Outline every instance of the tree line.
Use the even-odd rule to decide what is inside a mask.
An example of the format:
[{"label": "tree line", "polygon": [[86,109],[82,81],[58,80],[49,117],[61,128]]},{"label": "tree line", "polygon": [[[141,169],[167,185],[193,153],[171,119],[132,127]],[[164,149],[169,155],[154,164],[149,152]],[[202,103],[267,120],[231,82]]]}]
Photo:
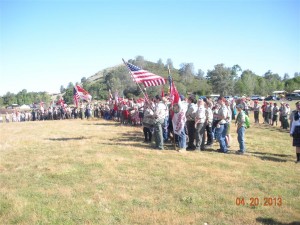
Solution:
[{"label": "tree line", "polygon": [[[209,95],[213,93],[225,96],[231,95],[234,96],[239,96],[243,95],[248,96],[256,94],[264,96],[271,95],[274,90],[283,90],[290,92],[300,88],[300,72],[295,72],[293,79],[286,73],[282,79],[280,75],[269,70],[264,75],[258,75],[250,70],[244,70],[237,64],[227,68],[224,64],[216,64],[212,70],[208,70],[206,74],[200,68],[196,73],[193,63],[182,63],[179,69],[175,69],[171,58],[167,59],[165,64],[160,58],[156,63],[152,62],[146,61],[143,56],[138,56],[134,59],[129,60],[129,62],[144,69],[168,79],[168,68],[170,68],[172,78],[179,92],[184,95],[191,94],[191,93],[202,96]],[[121,65],[108,69],[106,69],[94,75],[93,79],[82,77],[80,84],[92,95],[93,99],[100,100],[106,100],[108,97],[109,89],[113,95],[116,91],[120,97],[132,98],[142,96],[142,92],[132,79],[125,65]],[[20,105],[23,104],[30,104],[41,101],[50,102],[50,95],[45,92],[27,92],[25,89],[17,94],[14,94],[9,92],[0,98],[0,105],[4,106],[16,103]],[[74,85],[71,81],[66,88],[61,86],[60,91],[66,103],[73,104],[73,89]],[[147,88],[146,92],[150,97],[162,92],[168,93],[168,85],[153,87]]]}]

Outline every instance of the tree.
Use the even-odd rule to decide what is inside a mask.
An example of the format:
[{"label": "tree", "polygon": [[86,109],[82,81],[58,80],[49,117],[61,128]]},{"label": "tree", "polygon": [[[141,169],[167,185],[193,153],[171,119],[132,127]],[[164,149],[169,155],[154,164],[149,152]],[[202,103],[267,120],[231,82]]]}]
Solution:
[{"label": "tree", "polygon": [[74,100],[73,102],[73,88],[68,88],[65,93],[63,97],[64,100],[66,104],[73,104]]},{"label": "tree", "polygon": [[160,58],[157,62],[158,66],[162,68],[164,65],[162,59]]},{"label": "tree", "polygon": [[0,107],[4,106],[4,102],[3,97],[0,96]]},{"label": "tree", "polygon": [[169,67],[169,69],[174,69],[173,62],[169,57],[166,62],[166,67],[170,66]]},{"label": "tree", "polygon": [[139,55],[140,56],[137,56],[134,64],[139,67],[142,68],[144,67],[145,63],[144,57]]},{"label": "tree", "polygon": [[298,90],[300,86],[300,76],[296,76],[298,77],[295,77],[286,81],[285,81],[284,85],[284,89],[289,92],[291,92],[295,90]]},{"label": "tree", "polygon": [[264,74],[264,78],[268,80],[272,80],[275,79],[279,81],[281,81],[281,77],[277,74],[272,73],[271,70],[269,70]]},{"label": "tree", "polygon": [[209,82],[212,86],[212,91],[221,95],[222,96],[233,94],[234,90],[234,84],[233,80],[234,76],[232,73],[232,70],[233,69],[224,67],[224,64],[219,64],[214,66],[214,70],[211,71],[209,70],[208,69],[207,78]]},{"label": "tree", "polygon": [[196,75],[198,78],[202,80],[205,79],[204,74],[205,74],[203,70],[199,69],[198,68],[198,73]]},{"label": "tree", "polygon": [[187,83],[191,83],[194,77],[195,72],[194,71],[194,67],[193,63],[182,63],[180,66],[179,73],[182,78],[183,79],[185,84]]},{"label": "tree", "polygon": [[60,90],[60,92],[61,94],[65,92],[65,89],[63,85],[61,85]]},{"label": "tree", "polygon": [[232,73],[235,79],[236,78],[238,77],[238,73],[241,72],[242,72],[242,71],[241,67],[237,64],[233,66],[232,69]]},{"label": "tree", "polygon": [[7,105],[16,104],[17,101],[16,96],[15,94],[8,92],[3,96],[3,101],[4,105]]},{"label": "tree", "polygon": [[299,77],[300,76],[300,72],[295,72],[294,74],[294,78]]},{"label": "tree", "polygon": [[285,81],[289,79],[290,79],[289,75],[290,74],[286,73],[284,75],[283,81]]},{"label": "tree", "polygon": [[71,82],[70,81],[67,87],[67,89],[72,89],[73,91],[74,84]]},{"label": "tree", "polygon": [[241,75],[242,88],[242,92],[239,92],[249,96],[257,93],[254,92],[254,91],[257,84],[257,77],[253,72],[249,70],[245,70]]}]

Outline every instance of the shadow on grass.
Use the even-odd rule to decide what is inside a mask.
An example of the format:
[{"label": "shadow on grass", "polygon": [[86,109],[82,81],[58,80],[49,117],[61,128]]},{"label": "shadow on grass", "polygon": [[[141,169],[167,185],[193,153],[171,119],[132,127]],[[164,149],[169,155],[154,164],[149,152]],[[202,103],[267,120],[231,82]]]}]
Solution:
[{"label": "shadow on grass", "polygon": [[82,137],[78,137],[66,138],[50,138],[46,140],[55,141],[65,141],[78,140],[89,139],[92,137],[88,137],[80,136]]},{"label": "shadow on grass", "polygon": [[267,156],[255,156],[257,157],[261,159],[261,160],[265,160],[277,162],[287,162],[287,160],[283,159],[275,158],[277,157]]},{"label": "shadow on grass", "polygon": [[282,158],[290,157],[290,155],[284,154],[274,154],[270,153],[254,152],[248,152],[254,155],[252,156],[254,156],[261,159],[262,160],[266,160],[276,162],[285,162],[290,161],[290,160],[278,158],[279,157],[284,157]]},{"label": "shadow on grass", "polygon": [[264,156],[268,155],[282,157],[288,157],[291,155],[285,154],[274,154],[270,153],[256,152],[248,152],[253,154],[264,155]]},{"label": "shadow on grass", "polygon": [[271,218],[265,218],[260,217],[256,218],[256,221],[262,224],[268,225],[272,225],[270,224],[275,225],[300,225],[300,221],[296,221],[289,223],[283,223],[278,221]]},{"label": "shadow on grass", "polygon": [[82,124],[84,125],[88,125],[89,127],[89,125],[104,126],[116,126],[114,127],[120,126],[121,128],[120,123],[116,123],[118,122],[114,123],[113,122],[111,123],[96,123]]},{"label": "shadow on grass", "polygon": [[278,132],[285,133],[289,134],[289,129],[283,129],[278,126],[279,127],[268,125],[263,125],[258,127],[261,129],[266,129],[264,130],[274,131]]},{"label": "shadow on grass", "polygon": [[[143,148],[146,150],[154,150],[155,148],[154,135],[152,135],[152,142],[144,142],[144,138],[142,133],[142,136],[140,132],[132,131],[133,132],[129,132],[122,134],[122,137],[108,139],[109,142],[104,144],[109,145],[114,145],[118,144],[124,146],[128,146],[132,147]],[[168,143],[164,143],[164,150],[175,150],[174,146],[172,142],[166,142]],[[179,149],[177,146],[177,150]]]}]

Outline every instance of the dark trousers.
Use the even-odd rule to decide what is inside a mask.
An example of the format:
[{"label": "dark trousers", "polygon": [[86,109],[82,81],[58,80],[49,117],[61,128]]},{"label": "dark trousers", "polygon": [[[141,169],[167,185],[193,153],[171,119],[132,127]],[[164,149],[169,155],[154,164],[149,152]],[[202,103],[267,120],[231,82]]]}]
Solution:
[{"label": "dark trousers", "polygon": [[155,125],[154,126],[154,130],[155,138],[156,148],[163,150],[164,149],[163,142],[163,128],[164,120],[162,119],[163,120],[156,121]]},{"label": "dark trousers", "polygon": [[255,123],[259,123],[259,111],[254,111],[254,117]]},{"label": "dark trousers", "polygon": [[211,124],[207,124],[205,130],[206,128],[207,138],[207,143],[205,144],[209,145],[212,145],[213,143],[213,137],[212,128],[212,124],[210,123]]},{"label": "dark trousers", "polygon": [[204,150],[204,145],[205,141],[204,137],[205,129],[206,126],[205,123],[199,123],[198,125],[197,123],[196,134],[196,149],[199,150]]},{"label": "dark trousers", "polygon": [[152,138],[152,134],[150,128],[146,127],[143,128],[143,130],[146,143],[147,142],[151,142]]},{"label": "dark trousers", "polygon": [[187,127],[188,139],[189,139],[188,144],[188,148],[195,148],[194,142],[195,138],[195,121],[187,121],[186,123]]}]

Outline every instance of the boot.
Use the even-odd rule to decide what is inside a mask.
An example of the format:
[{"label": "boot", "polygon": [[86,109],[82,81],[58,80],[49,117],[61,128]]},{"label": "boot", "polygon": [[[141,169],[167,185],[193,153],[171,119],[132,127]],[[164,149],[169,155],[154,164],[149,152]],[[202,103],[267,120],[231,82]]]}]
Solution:
[{"label": "boot", "polygon": [[296,153],[297,157],[297,159],[296,163],[300,163],[300,153]]}]

